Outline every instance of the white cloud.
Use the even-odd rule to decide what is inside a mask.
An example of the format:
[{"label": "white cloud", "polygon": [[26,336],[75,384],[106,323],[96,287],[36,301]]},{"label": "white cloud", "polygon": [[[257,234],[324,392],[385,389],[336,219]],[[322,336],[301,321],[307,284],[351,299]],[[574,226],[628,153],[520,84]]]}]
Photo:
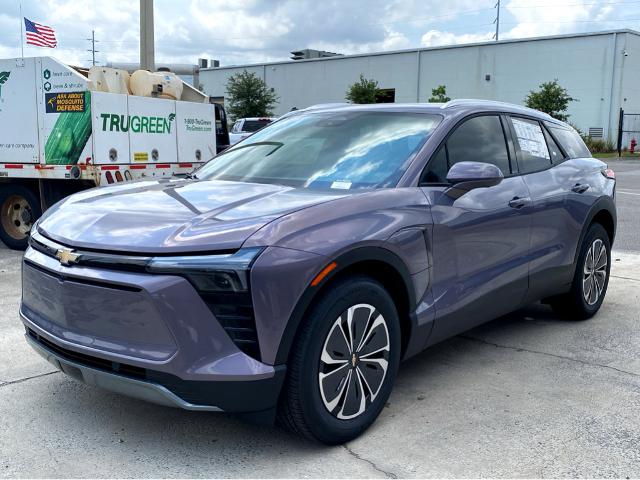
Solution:
[{"label": "white cloud", "polygon": [[490,40],[493,36],[493,32],[488,33],[466,34],[456,34],[451,32],[435,30],[430,30],[421,36],[421,45],[426,47],[435,46],[481,42]]},{"label": "white cloud", "polygon": [[[510,0],[505,6],[506,11],[514,17],[515,21],[505,31],[503,38],[521,38],[568,33],[580,31],[592,31],[607,28],[606,21],[614,11],[613,5],[593,0],[570,0],[567,4],[559,1],[553,2],[546,0],[536,3],[537,7],[533,9],[531,0]],[[621,29],[620,25],[609,25]]]},{"label": "white cloud", "polygon": [[[554,1],[546,0],[511,0],[503,3],[503,7],[500,34],[500,39],[523,38],[569,33],[583,31],[591,31],[609,28],[622,28],[622,26],[609,23],[613,16],[623,16],[620,11],[616,11],[612,3],[599,3],[595,0],[563,0]],[[435,46],[478,42],[491,40],[494,36],[494,26],[486,26],[482,27],[488,29],[487,33],[478,32],[458,34],[445,30],[431,29],[422,35],[420,43],[424,46]]]}]

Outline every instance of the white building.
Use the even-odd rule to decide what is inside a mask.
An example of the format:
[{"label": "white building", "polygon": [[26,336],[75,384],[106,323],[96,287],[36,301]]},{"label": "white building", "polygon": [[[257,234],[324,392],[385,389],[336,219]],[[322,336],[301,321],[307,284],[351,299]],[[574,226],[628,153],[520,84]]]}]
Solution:
[{"label": "white building", "polygon": [[380,88],[386,89],[387,99],[397,102],[426,102],[431,95],[431,89],[445,84],[450,98],[480,98],[522,104],[529,91],[536,89],[541,83],[557,79],[577,101],[569,104],[570,121],[583,131],[613,139],[617,136],[619,109],[640,114],[640,33],[632,30],[610,31],[437,47],[260,64],[226,66],[200,70],[200,81],[208,95],[224,101],[228,77],[244,70],[256,73],[280,98],[275,111],[277,115],[318,103],[343,102],[348,86],[358,80],[360,74],[378,81]]}]

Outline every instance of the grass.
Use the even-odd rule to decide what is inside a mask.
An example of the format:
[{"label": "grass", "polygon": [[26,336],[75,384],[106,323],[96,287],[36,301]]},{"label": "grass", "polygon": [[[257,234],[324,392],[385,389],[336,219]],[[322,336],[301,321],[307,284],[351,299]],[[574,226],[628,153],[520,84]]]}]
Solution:
[{"label": "grass", "polygon": [[[603,153],[595,153],[594,152],[593,157],[598,158],[618,158],[618,153],[616,152],[605,152]],[[629,158],[636,159],[640,158],[640,153],[637,153],[631,154],[628,152],[623,151],[621,157],[622,158]]]}]

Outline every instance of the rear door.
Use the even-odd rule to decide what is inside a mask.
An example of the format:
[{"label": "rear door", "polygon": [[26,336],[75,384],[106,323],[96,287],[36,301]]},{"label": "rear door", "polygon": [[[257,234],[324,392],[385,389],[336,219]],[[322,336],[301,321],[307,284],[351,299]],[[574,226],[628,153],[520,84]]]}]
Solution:
[{"label": "rear door", "polygon": [[529,299],[537,299],[558,292],[559,286],[571,281],[573,273],[572,267],[573,257],[582,224],[572,217],[571,202],[569,196],[575,183],[576,165],[570,161],[544,125],[536,119],[511,115],[508,122],[512,132],[519,169],[531,195],[533,212],[532,233],[530,243],[530,278]]},{"label": "rear door", "polygon": [[[431,202],[434,225],[432,253],[434,258],[433,265],[432,286],[437,316],[430,342],[436,342],[517,308],[523,300],[527,291],[529,242],[531,227],[531,207],[527,186],[518,174],[506,120],[499,115],[481,115],[467,119],[457,126],[430,160],[422,176],[421,186]],[[505,177],[501,183],[493,187],[475,189],[456,199],[447,196],[446,172],[455,162],[470,161],[491,163],[499,167]]]}]

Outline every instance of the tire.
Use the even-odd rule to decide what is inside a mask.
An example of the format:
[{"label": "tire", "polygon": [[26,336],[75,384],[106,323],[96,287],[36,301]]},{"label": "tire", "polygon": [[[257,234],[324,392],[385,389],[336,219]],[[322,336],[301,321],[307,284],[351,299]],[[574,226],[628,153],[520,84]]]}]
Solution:
[{"label": "tire", "polygon": [[29,189],[20,185],[5,185],[0,188],[0,238],[9,248],[17,250],[23,250],[27,248],[29,233],[33,224],[41,215],[41,210],[40,203],[37,196]]},{"label": "tire", "polygon": [[[331,445],[341,444],[357,437],[373,423],[383,408],[391,392],[400,361],[401,335],[397,310],[391,297],[379,283],[366,276],[355,276],[338,281],[327,290],[311,310],[296,339],[289,360],[287,378],[281,399],[278,415],[279,421],[290,430],[307,438]],[[348,336],[354,338],[355,349],[349,346]]]},{"label": "tire", "polygon": [[576,320],[587,320],[596,314],[600,308],[605,297],[609,281],[611,261],[611,249],[610,240],[606,231],[600,223],[594,223],[589,228],[581,245],[580,253],[570,291],[566,294],[552,298],[549,303],[556,312],[566,318]]}]

